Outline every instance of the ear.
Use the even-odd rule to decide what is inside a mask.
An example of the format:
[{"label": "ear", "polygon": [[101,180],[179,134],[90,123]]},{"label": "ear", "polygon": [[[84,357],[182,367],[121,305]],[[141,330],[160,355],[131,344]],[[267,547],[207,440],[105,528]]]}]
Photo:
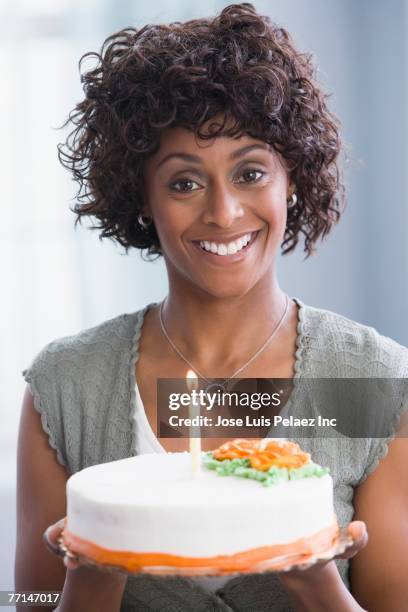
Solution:
[{"label": "ear", "polygon": [[288,186],[288,190],[287,197],[290,198],[291,198],[293,194],[294,194],[296,190],[296,186],[294,182],[292,181],[290,181]]}]

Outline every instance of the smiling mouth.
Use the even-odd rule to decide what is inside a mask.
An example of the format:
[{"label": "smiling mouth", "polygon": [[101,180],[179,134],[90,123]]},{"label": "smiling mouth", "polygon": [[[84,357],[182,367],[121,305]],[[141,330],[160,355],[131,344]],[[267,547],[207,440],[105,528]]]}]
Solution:
[{"label": "smiling mouth", "polygon": [[243,235],[238,239],[224,243],[204,240],[202,241],[193,241],[193,243],[203,251],[207,253],[222,257],[234,255],[247,249],[251,245],[258,235],[260,230],[257,230]]}]

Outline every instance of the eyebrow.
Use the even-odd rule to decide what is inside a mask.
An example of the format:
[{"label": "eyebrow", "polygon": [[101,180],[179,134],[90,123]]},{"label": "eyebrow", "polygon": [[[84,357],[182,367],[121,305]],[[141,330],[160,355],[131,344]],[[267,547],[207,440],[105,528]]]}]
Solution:
[{"label": "eyebrow", "polygon": [[[180,152],[174,152],[176,153],[171,153],[164,157],[157,165],[156,170],[163,165],[163,164],[171,159],[175,158],[195,164],[201,164],[202,160],[199,156],[191,154]],[[264,145],[260,144],[255,144],[247,145],[241,148],[234,151],[230,154],[229,159],[232,160],[236,159],[242,156],[247,153],[256,149],[260,149],[269,152],[271,151],[271,146],[266,143]]]}]

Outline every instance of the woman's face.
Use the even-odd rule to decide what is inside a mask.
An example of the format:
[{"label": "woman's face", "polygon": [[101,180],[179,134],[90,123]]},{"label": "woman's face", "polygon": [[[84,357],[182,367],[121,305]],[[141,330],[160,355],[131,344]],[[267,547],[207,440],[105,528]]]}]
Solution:
[{"label": "woman's face", "polygon": [[287,199],[289,193],[288,174],[280,157],[265,142],[246,135],[239,138],[223,137],[197,141],[193,132],[178,127],[165,130],[162,135],[159,150],[146,161],[145,172],[146,208],[143,214],[150,214],[153,218],[169,274],[170,282],[180,280],[190,283],[207,293],[219,297],[237,297],[245,294],[261,280],[271,278],[277,253],[283,238],[286,223]]}]

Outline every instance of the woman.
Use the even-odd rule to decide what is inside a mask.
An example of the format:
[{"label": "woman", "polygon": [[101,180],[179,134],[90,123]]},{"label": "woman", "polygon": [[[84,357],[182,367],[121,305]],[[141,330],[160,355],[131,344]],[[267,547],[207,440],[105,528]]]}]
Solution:
[{"label": "woman", "polygon": [[[407,377],[408,351],[373,330],[337,315],[288,298],[280,288],[275,268],[278,250],[292,252],[303,234],[307,256],[339,218],[343,196],[337,162],[340,150],[338,127],[314,78],[310,57],[296,52],[289,36],[247,3],[226,7],[217,18],[124,30],[107,39],[96,66],[84,75],[86,97],[71,116],[75,128],[59,156],[80,184],[77,218],[95,216],[102,236],[165,258],[170,291],[162,304],[150,304],[140,312],[120,316],[72,337],[57,340],[44,348],[24,373],[28,383],[20,425],[18,475],[18,539],[16,561],[16,588],[63,590],[60,610],[240,610],[403,610],[408,597],[404,570],[408,569],[408,553],[403,539],[408,527],[408,490],[403,472],[408,453],[404,439],[355,439],[302,441],[316,460],[330,466],[334,479],[336,511],[342,525],[350,522],[355,544],[346,556],[356,558],[319,564],[307,571],[276,575],[249,576],[228,581],[217,592],[189,580],[114,576],[67,562],[68,571],[40,542],[44,529],[66,514],[65,486],[68,475],[87,466],[143,452],[185,450],[185,440],[155,438],[156,378],[183,378],[190,365],[205,378],[244,376],[248,378],[337,377]],[[49,545],[55,545],[60,526],[57,522],[46,532]],[[215,446],[214,440],[207,440],[204,449]]]}]

